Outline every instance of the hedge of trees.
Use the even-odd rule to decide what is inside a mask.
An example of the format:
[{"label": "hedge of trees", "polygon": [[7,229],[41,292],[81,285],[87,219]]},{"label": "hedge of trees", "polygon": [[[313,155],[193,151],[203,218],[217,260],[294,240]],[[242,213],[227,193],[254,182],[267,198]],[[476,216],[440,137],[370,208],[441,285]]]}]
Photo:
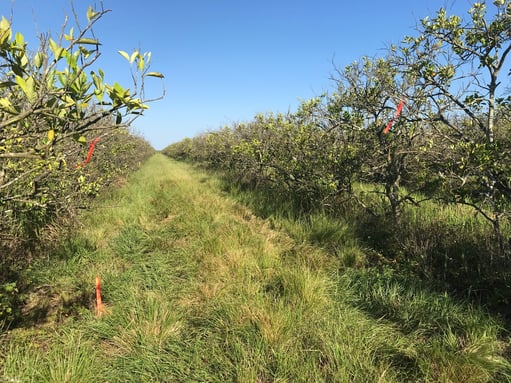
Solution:
[{"label": "hedge of trees", "polygon": [[[484,2],[474,3],[464,18],[440,9],[434,17],[421,20],[415,36],[407,36],[401,43],[391,46],[384,57],[366,57],[334,72],[335,91],[304,102],[294,113],[257,115],[251,122],[241,123],[174,144],[163,150],[168,156],[194,161],[223,172],[242,185],[258,188],[283,201],[293,201],[295,209],[305,213],[318,208],[333,214],[343,215],[357,225],[363,239],[387,257],[404,260],[422,274],[454,284],[456,288],[477,290],[496,295],[494,287],[508,296],[510,279],[511,149],[511,102],[507,59],[511,49],[511,1],[495,0],[490,5]],[[464,217],[447,219],[445,213],[449,209]],[[399,117],[395,111],[402,107]]]},{"label": "hedge of trees", "polygon": [[145,81],[152,76],[161,82],[162,74],[149,71],[151,54],[135,51],[130,54],[119,50],[119,54],[127,60],[127,71],[131,70],[133,81],[132,87],[128,89],[117,83],[106,84],[104,72],[97,67],[101,44],[93,32],[93,26],[108,13],[108,9],[88,7],[82,26],[75,11],[75,24],[64,23],[60,36],[40,35],[40,47],[30,49],[22,33],[11,30],[11,22],[3,16],[0,22],[0,325],[13,319],[13,306],[17,296],[17,272],[28,264],[39,244],[39,233],[53,220],[73,215],[77,208],[85,208],[92,197],[122,174],[132,170],[154,151],[146,141],[130,133],[129,128],[132,122],[148,108],[149,101],[143,92]]}]

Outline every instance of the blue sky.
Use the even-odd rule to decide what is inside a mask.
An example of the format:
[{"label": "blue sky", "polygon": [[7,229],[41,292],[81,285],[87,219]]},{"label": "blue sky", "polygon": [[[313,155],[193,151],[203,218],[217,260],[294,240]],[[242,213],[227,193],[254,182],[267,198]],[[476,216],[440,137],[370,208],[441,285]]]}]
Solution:
[{"label": "blue sky", "polygon": [[[421,18],[433,14],[442,6],[463,17],[472,3],[468,0],[378,0],[354,1],[332,0],[180,0],[103,0],[104,7],[113,10],[101,20],[95,29],[96,35],[102,43],[102,54],[97,65],[107,73],[107,80],[129,86],[129,67],[117,51],[124,50],[129,52],[136,48],[152,52],[152,70],[162,72],[165,76],[166,98],[154,103],[144,116],[135,122],[134,130],[144,137],[158,150],[173,142],[240,121],[251,120],[257,113],[294,111],[299,102],[333,89],[333,84],[329,79],[335,65],[341,68],[365,55],[372,56],[384,54],[384,49],[392,43],[397,43],[406,35],[414,34],[414,27]],[[24,34],[29,41],[41,32],[59,33],[65,15],[71,15],[70,0],[1,0],[0,12],[8,18],[13,11],[13,29]],[[148,95],[159,96],[160,84],[154,79],[147,86]],[[81,17],[89,4],[94,4],[94,0],[74,0]]]}]

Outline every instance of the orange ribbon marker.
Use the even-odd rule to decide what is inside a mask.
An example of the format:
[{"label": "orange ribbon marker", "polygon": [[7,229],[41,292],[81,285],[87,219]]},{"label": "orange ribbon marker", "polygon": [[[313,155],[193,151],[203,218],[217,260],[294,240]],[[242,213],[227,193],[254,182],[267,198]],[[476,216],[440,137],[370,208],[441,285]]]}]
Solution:
[{"label": "orange ribbon marker", "polygon": [[89,163],[90,161],[95,148],[96,143],[100,140],[100,137],[97,137],[90,143],[89,148],[85,161],[76,165],[77,168],[79,168]]},{"label": "orange ribbon marker", "polygon": [[96,278],[96,312],[97,316],[102,316],[102,315],[104,312],[104,307],[102,301],[101,292],[101,288],[100,284],[101,284],[100,278],[98,275]]},{"label": "orange ribbon marker", "polygon": [[89,163],[90,160],[93,152],[95,148],[96,143],[100,140],[99,136],[98,138],[95,138],[90,144],[86,159],[84,163],[85,164]]},{"label": "orange ribbon marker", "polygon": [[404,105],[404,102],[405,101],[401,100],[398,105],[395,113],[394,116],[391,121],[390,120],[383,132],[385,134],[389,133],[389,132],[395,121],[399,116],[402,110]]}]

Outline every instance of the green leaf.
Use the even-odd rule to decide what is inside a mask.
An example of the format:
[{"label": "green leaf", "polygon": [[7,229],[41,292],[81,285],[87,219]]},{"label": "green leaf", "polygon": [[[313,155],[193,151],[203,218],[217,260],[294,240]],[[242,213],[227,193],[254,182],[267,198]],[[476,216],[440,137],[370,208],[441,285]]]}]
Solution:
[{"label": "green leaf", "polygon": [[128,53],[124,51],[119,50],[118,53],[124,57],[128,62],[130,62],[130,58]]},{"label": "green leaf", "polygon": [[93,80],[94,85],[96,89],[100,90],[104,88],[102,79],[100,77],[99,78],[95,72],[91,71],[91,73],[90,73]]},{"label": "green leaf", "polygon": [[97,40],[89,38],[80,38],[82,39],[78,39],[76,42],[80,44],[97,45],[101,45],[101,43]]},{"label": "green leaf", "polygon": [[143,56],[139,56],[138,67],[137,65],[138,69],[138,70],[143,71],[145,67],[145,62]]},{"label": "green leaf", "polygon": [[158,72],[149,72],[145,74],[147,75],[146,76],[161,78],[164,78],[164,75]]},{"label": "green leaf", "polygon": [[84,59],[87,59],[90,55],[90,54],[94,52],[95,51],[88,50],[82,46],[79,46],[80,53],[82,54]]},{"label": "green leaf", "polygon": [[0,98],[0,108],[10,113],[15,114],[17,113],[16,109],[13,107],[9,99],[5,98]]},{"label": "green leaf", "polygon": [[55,75],[56,71],[52,69],[46,78],[46,86],[48,90],[54,90],[55,86],[55,82],[56,78]]},{"label": "green leaf", "polygon": [[10,24],[8,20],[3,16],[0,22],[0,30],[5,30],[10,29]]},{"label": "green leaf", "polygon": [[35,83],[34,78],[30,76],[26,80],[26,85],[27,87],[26,92],[27,98],[28,98],[30,102],[34,102],[36,100],[37,96],[37,94],[35,88]]},{"label": "green leaf", "polygon": [[79,136],[77,139],[77,142],[84,144],[86,144],[87,143],[87,139],[83,136]]},{"label": "green leaf", "polygon": [[64,34],[64,38],[68,41],[74,40],[73,39],[74,27],[71,27],[71,28],[68,35]]},{"label": "green leaf", "polygon": [[59,60],[64,49],[57,44],[54,40],[50,38],[49,41],[50,49],[52,52],[56,60]]},{"label": "green leaf", "polygon": [[95,90],[94,93],[94,94],[99,102],[101,104],[102,104],[104,95],[104,92],[99,90]]},{"label": "green leaf", "polygon": [[116,125],[118,125],[122,123],[122,116],[120,112],[117,112],[116,117]]},{"label": "green leaf", "polygon": [[26,67],[28,63],[28,59],[26,55],[24,54],[23,54],[20,61],[21,66],[24,68]]},{"label": "green leaf", "polygon": [[24,36],[19,32],[17,32],[15,36],[15,42],[18,47],[23,47],[24,45]]},{"label": "green leaf", "polygon": [[124,93],[124,89],[118,82],[114,82],[113,88],[115,92],[115,93],[119,94],[119,95]]},{"label": "green leaf", "polygon": [[62,86],[67,86],[67,74],[61,72],[57,74],[57,77]]},{"label": "green leaf", "polygon": [[131,56],[129,61],[131,65],[134,62],[137,56],[138,54],[139,56],[139,52],[138,51],[134,51],[136,52],[133,52]]},{"label": "green leaf", "polygon": [[42,67],[44,59],[44,55],[43,52],[39,52],[35,55],[34,60],[34,64],[37,69],[39,69]]},{"label": "green leaf", "polygon": [[15,78],[16,82],[20,87],[25,94],[27,93],[27,85],[25,79],[24,79],[20,76],[17,75]]},{"label": "green leaf", "polygon": [[63,100],[66,104],[64,105],[66,108],[73,107],[76,105],[76,101],[74,99],[67,95],[64,95]]},{"label": "green leaf", "polygon": [[89,6],[87,10],[87,14],[86,16],[89,22],[95,18],[98,14],[98,13],[97,11],[96,13],[92,7],[93,6]]},{"label": "green leaf", "polygon": [[0,45],[3,44],[11,38],[12,34],[12,33],[9,21],[4,17],[2,15],[2,19],[0,21]]}]

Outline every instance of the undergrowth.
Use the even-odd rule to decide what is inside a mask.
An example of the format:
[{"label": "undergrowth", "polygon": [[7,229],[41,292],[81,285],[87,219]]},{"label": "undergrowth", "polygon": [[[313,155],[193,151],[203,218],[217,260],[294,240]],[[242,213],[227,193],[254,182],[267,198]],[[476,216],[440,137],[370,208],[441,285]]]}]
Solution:
[{"label": "undergrowth", "polygon": [[[25,272],[33,287],[23,307],[28,319],[0,337],[0,380],[26,382],[283,382],[510,382],[510,366],[504,355],[510,343],[499,319],[468,303],[433,288],[405,273],[398,273],[383,262],[372,268],[374,257],[349,222],[335,222],[320,214],[297,217],[272,215],[263,220],[234,199],[217,178],[157,154],[121,188],[102,197],[91,213],[83,217],[81,228],[64,239],[58,251]],[[102,278],[105,313],[97,318],[94,308],[94,281],[97,274]]]}]

